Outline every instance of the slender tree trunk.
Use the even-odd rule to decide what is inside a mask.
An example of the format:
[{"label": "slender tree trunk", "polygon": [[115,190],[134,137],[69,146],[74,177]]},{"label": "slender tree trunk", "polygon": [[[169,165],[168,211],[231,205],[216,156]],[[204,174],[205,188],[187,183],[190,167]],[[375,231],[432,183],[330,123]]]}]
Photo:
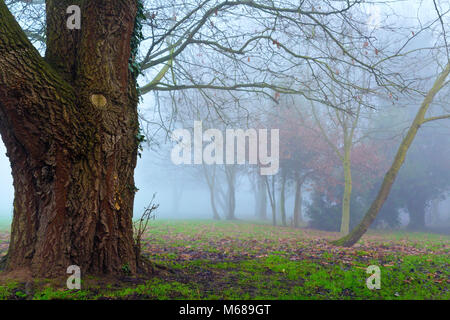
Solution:
[{"label": "slender tree trunk", "polygon": [[351,165],[350,162],[350,145],[346,144],[345,146],[343,163],[344,175],[344,191],[342,205],[342,213],[341,226],[340,230],[341,234],[345,236],[349,233],[350,223],[350,205],[352,189]]},{"label": "slender tree trunk", "polygon": [[266,185],[266,189],[268,194],[271,207],[272,215],[272,225],[275,226],[276,226],[276,207],[275,188],[275,177],[273,176],[271,176],[271,182],[269,185],[268,177],[266,176],[265,175],[264,180]]},{"label": "slender tree trunk", "polygon": [[229,187],[230,187],[228,191],[228,211],[227,218],[228,220],[232,220],[236,219],[235,214],[235,190],[234,185],[230,185]]},{"label": "slender tree trunk", "polygon": [[295,189],[294,208],[293,217],[294,223],[294,227],[297,229],[302,221],[302,192],[301,190],[303,182],[297,176]]},{"label": "slender tree trunk", "polygon": [[255,211],[256,216],[263,220],[267,219],[267,199],[266,188],[264,182],[264,178],[258,174],[257,175],[257,187],[255,201],[256,199],[256,213]]},{"label": "slender tree trunk", "polygon": [[273,226],[275,226],[277,225],[276,218],[276,204],[275,187],[275,176],[272,176],[272,186],[271,190],[272,196],[272,222]]},{"label": "slender tree trunk", "polygon": [[227,194],[227,218],[228,220],[232,220],[236,219],[235,214],[235,191],[236,177],[236,173],[235,169],[231,166],[226,166],[225,169],[228,187]]},{"label": "slender tree trunk", "polygon": [[434,199],[431,201],[430,210],[430,225],[434,226],[438,226],[440,221],[440,216],[439,207],[440,199]]},{"label": "slender tree trunk", "polygon": [[286,174],[284,173],[283,172],[282,177],[280,193],[280,211],[282,223],[283,226],[286,226],[286,218],[285,199],[286,180]]},{"label": "slender tree trunk", "polygon": [[397,175],[405,159],[406,154],[414,139],[420,127],[425,122],[425,116],[435,96],[443,86],[450,72],[450,63],[447,63],[447,65],[439,76],[426,96],[420,107],[412,124],[400,145],[394,160],[390,168],[386,174],[376,198],[360,223],[357,227],[353,229],[351,233],[344,237],[334,242],[334,244],[344,246],[351,246],[357,242],[367,230],[375,219],[379,211],[386,200]]},{"label": "slender tree trunk", "polygon": [[214,190],[211,190],[210,195],[210,200],[213,212],[213,219],[216,220],[220,220],[220,215],[218,213],[217,208],[215,204]]},{"label": "slender tree trunk", "polygon": [[[84,273],[103,274],[119,274],[125,264],[133,274],[138,268],[132,228],[133,203],[135,191],[134,178],[138,144],[137,94],[134,80],[128,66],[131,53],[130,40],[133,32],[137,7],[134,1],[125,2],[100,0],[72,1],[48,0],[47,5],[47,50],[45,61],[29,41],[2,1],[0,1],[0,133],[5,144],[11,165],[15,191],[14,210],[10,245],[5,264],[7,270],[26,269],[36,276],[51,277],[65,275],[68,265],[78,265]],[[82,31],[66,29],[66,10],[69,4],[78,4],[83,12]]]},{"label": "slender tree trunk", "polygon": [[213,219],[216,220],[220,220],[220,216],[217,209],[216,204],[215,194],[216,178],[216,169],[215,165],[212,169],[212,173],[209,172],[208,169],[204,163],[203,165],[203,171],[205,179],[207,183],[210,194],[210,201],[213,212]]}]

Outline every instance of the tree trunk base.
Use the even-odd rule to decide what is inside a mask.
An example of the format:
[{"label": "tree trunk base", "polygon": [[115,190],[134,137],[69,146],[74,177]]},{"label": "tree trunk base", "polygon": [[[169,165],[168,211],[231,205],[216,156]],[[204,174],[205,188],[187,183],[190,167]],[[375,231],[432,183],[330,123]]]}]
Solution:
[{"label": "tree trunk base", "polygon": [[140,256],[138,259],[137,264],[137,269],[138,267],[137,274],[140,275],[154,275],[156,272],[156,270],[155,270],[157,266],[151,260],[144,256]]},{"label": "tree trunk base", "polygon": [[7,255],[3,256],[5,257],[0,258],[0,272],[4,270],[6,267],[7,259]]},{"label": "tree trunk base", "polygon": [[330,241],[330,244],[341,247],[352,247],[359,239],[359,238],[357,239],[350,237],[351,233],[339,239],[332,241]]},{"label": "tree trunk base", "polygon": [[[137,272],[133,274],[125,271],[121,274],[114,275],[92,274],[91,273],[81,274],[81,280],[86,279],[89,275],[108,283],[117,281],[122,282],[134,282],[139,281],[143,282],[153,277],[162,271],[172,272],[170,269],[164,266],[156,264],[146,257],[142,256],[139,261]],[[11,271],[4,271],[6,258],[2,258],[0,262],[0,282],[13,280],[22,283],[27,283],[31,281],[39,281],[41,278],[37,277],[33,277],[31,270],[26,268],[15,269]],[[64,286],[66,281],[70,274],[66,276],[61,276],[52,279],[56,283]],[[42,278],[44,280],[48,278]]]}]

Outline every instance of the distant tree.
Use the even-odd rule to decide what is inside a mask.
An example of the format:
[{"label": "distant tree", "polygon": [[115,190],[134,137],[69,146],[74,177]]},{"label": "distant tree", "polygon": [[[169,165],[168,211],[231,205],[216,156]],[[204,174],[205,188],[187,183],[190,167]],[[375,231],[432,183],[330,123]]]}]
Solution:
[{"label": "distant tree", "polygon": [[[348,235],[334,242],[335,244],[345,246],[351,246],[359,240],[375,219],[381,208],[388,196],[396,178],[405,160],[406,154],[415,138],[420,127],[424,124],[428,122],[450,118],[450,114],[426,117],[427,112],[432,104],[434,98],[445,85],[449,83],[446,80],[450,73],[450,61],[447,55],[447,63],[436,79],[433,85],[429,90],[422,103],[406,135],[403,139],[396,154],[395,158],[391,166],[387,172],[376,198],[367,212],[360,224]],[[419,216],[418,221],[420,221],[420,214],[414,211],[423,209],[423,199],[421,199],[420,209],[411,208],[413,219],[416,214]]]},{"label": "distant tree", "polygon": [[285,175],[281,180],[280,197],[280,201],[284,199],[286,184],[292,184],[294,189],[294,198],[293,221],[294,227],[298,227],[303,223],[301,210],[302,206],[302,187],[308,179],[312,179],[315,173],[325,169],[323,165],[324,154],[329,151],[325,141],[318,132],[313,129],[313,125],[310,117],[308,118],[305,113],[299,111],[302,107],[302,103],[295,99],[291,99],[285,98],[276,109],[275,114],[270,118],[271,126],[280,128],[280,161],[281,175]]},{"label": "distant tree", "polygon": [[[373,191],[382,175],[386,166],[386,159],[383,154],[381,145],[368,139],[363,139],[352,147],[351,163],[352,165],[352,200],[348,209],[351,214],[349,217],[349,228],[354,227],[362,218],[365,210],[370,203]],[[331,171],[319,171],[315,174],[315,178],[312,183],[312,200],[308,207],[308,215],[311,219],[311,226],[321,229],[336,231],[340,231],[342,226],[342,196],[345,192],[345,179],[342,179],[342,169],[340,161],[335,156],[331,156],[327,162],[329,166],[336,169]],[[396,225],[396,220],[387,219],[392,225]],[[387,215],[383,215],[381,218],[386,219]],[[338,211],[341,212],[339,216]]]},{"label": "distant tree", "polygon": [[263,220],[267,219],[267,197],[266,188],[263,176],[259,174],[258,168],[251,170],[251,174],[253,178],[252,180],[254,187],[255,193],[254,191],[255,199],[255,216]]},{"label": "distant tree", "polygon": [[210,202],[213,213],[213,219],[216,220],[220,220],[220,216],[218,210],[216,200],[218,190],[217,175],[216,173],[217,169],[216,165],[207,166],[206,164],[202,164],[202,168],[205,180],[207,184],[209,190],[210,198]]},{"label": "distant tree", "polygon": [[416,141],[411,147],[403,165],[399,172],[388,199],[392,197],[396,198],[399,206],[407,209],[409,214],[409,221],[408,228],[412,230],[423,230],[426,226],[425,218],[426,210],[431,204],[433,200],[438,199],[447,191],[450,189],[450,140],[448,134],[436,134],[437,129],[425,129],[417,135]]},{"label": "distant tree", "polygon": [[277,176],[274,175],[270,176],[264,176],[264,180],[266,187],[266,189],[268,196],[271,209],[272,217],[272,225],[275,226],[277,225],[276,212],[276,183],[276,177]]}]

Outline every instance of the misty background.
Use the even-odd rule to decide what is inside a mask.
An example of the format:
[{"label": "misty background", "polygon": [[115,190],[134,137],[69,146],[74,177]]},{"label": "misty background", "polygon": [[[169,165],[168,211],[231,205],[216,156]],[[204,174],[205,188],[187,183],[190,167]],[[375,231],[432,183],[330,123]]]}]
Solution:
[{"label": "misty background", "polygon": [[[138,217],[149,203],[154,193],[156,193],[155,202],[160,204],[157,214],[157,219],[211,219],[213,215],[210,200],[210,192],[201,171],[201,165],[181,165],[175,166],[171,161],[169,153],[174,144],[167,140],[159,150],[153,150],[145,144],[141,157],[138,161],[135,177],[136,185],[139,190],[136,195],[134,216]],[[450,163],[449,154],[450,145],[446,142],[450,132],[450,128],[442,123],[431,128],[425,128],[419,133],[419,137],[415,144],[424,143],[419,140],[425,141],[434,140],[441,145],[442,153],[410,153],[407,158],[405,164],[418,161],[432,163],[445,162]],[[238,177],[236,188],[236,202],[235,215],[237,219],[257,219],[256,211],[255,187],[246,172],[242,172]],[[4,145],[0,142],[0,218],[12,219],[14,191],[9,162]],[[441,223],[440,227],[445,226],[450,226],[450,200],[447,194],[443,193],[436,201]],[[288,219],[291,218],[294,205],[294,190],[291,186],[287,191],[286,198],[286,208]],[[305,213],[307,207],[311,200],[311,192],[305,191],[302,209],[302,218],[308,222],[309,218]],[[400,227],[405,227],[409,220],[407,209],[401,209],[399,214],[401,222]],[[410,117],[414,114],[415,108],[409,108]],[[428,218],[431,207],[428,203],[426,209]],[[405,125],[409,122],[405,120],[400,123]],[[393,134],[386,131],[388,137]],[[226,184],[219,180],[218,184]],[[282,134],[279,141],[283,141]],[[412,193],[409,197],[416,197]]]},{"label": "misty background", "polygon": [[[302,140],[302,136],[295,137],[295,132],[283,125],[287,122],[280,114],[281,106],[288,108],[294,106],[314,123],[309,104],[288,94],[280,96],[279,92],[269,94],[271,99],[262,100],[261,94],[231,93],[216,90],[205,90],[201,93],[192,91],[147,94],[140,105],[141,125],[148,141],[143,146],[135,174],[136,186],[139,190],[136,195],[134,216],[139,217],[156,192],[155,202],[160,204],[157,214],[157,219],[183,219],[194,218],[211,219],[213,215],[209,189],[201,166],[173,165],[170,159],[170,151],[174,145],[169,138],[171,129],[191,127],[194,120],[203,120],[209,126],[223,131],[227,128],[252,128],[261,125],[281,129],[280,142]],[[426,221],[429,225],[450,226],[450,185],[440,181],[436,188],[439,176],[445,180],[450,169],[445,165],[450,163],[450,128],[448,119],[424,126],[410,151],[394,187],[398,188],[389,197],[392,201],[386,204],[385,220],[389,220],[389,216],[398,215],[399,223],[396,227],[405,227],[410,221],[407,205],[425,190],[434,190],[421,204],[426,212]],[[353,200],[363,198],[358,189],[364,190],[365,201],[361,201],[361,208],[352,208],[351,213],[362,214],[381,180],[386,164],[390,164],[401,137],[409,125],[423,98],[420,94],[396,97],[367,97],[358,127],[361,136],[373,131],[366,140],[367,151],[360,152],[359,166],[368,161],[364,156],[373,157],[381,153],[371,144],[384,145],[382,163],[374,176],[362,174],[360,185],[355,184]],[[368,13],[367,27],[385,47],[384,51],[410,32],[418,20],[427,21],[434,19],[434,7],[421,1],[413,1],[406,6],[404,2],[392,3],[386,12],[381,12],[376,4],[367,5]],[[328,192],[341,195],[342,175],[338,165],[330,155],[328,168],[335,168],[303,186],[302,219],[308,223],[312,211],[317,208],[325,215],[335,210],[339,203],[333,197],[326,199],[320,197]],[[172,75],[167,75],[168,81],[174,75],[183,79],[183,71],[176,68],[183,63],[193,79],[203,79],[207,83],[212,76],[208,70],[229,75],[228,65],[214,52],[206,52],[195,48],[186,51],[175,60],[175,68]],[[237,219],[259,219],[255,180],[251,166],[245,165],[235,171],[235,205],[234,214]],[[422,89],[430,86],[441,58],[419,50],[409,61],[405,59],[404,64],[389,64],[390,71],[420,78],[417,85]],[[0,217],[12,218],[14,192],[9,163],[3,143],[0,143]],[[425,29],[404,46],[409,50],[437,46],[435,30]],[[225,27],[232,32],[244,33],[254,28],[249,17],[243,16],[236,20],[215,21],[215,28]],[[339,137],[339,128],[335,127],[325,111],[329,106],[317,104],[319,120],[330,136]],[[288,181],[285,194],[285,208],[287,219],[291,219],[294,208],[295,187]],[[265,62],[262,57],[244,59],[248,64],[240,69],[244,76],[253,77],[259,76],[258,63],[252,66],[253,60]],[[436,109],[448,109],[449,93],[448,88],[436,100]],[[146,71],[140,82],[142,87],[158,73],[158,68]],[[287,147],[286,153],[308,150],[309,154],[316,152],[314,143],[306,149],[302,146]],[[275,82],[289,81],[290,73],[272,75]],[[284,170],[280,170],[274,183],[274,193],[279,193],[281,187],[278,182]],[[347,77],[355,82],[367,81],[357,72]],[[217,176],[217,186],[227,186],[226,177],[222,174]],[[292,41],[288,31],[279,40]],[[332,52],[332,48],[325,40],[320,45]],[[168,13],[164,23],[173,26]],[[141,49],[144,53],[150,44],[142,43]],[[398,31],[394,36],[391,30],[392,25],[398,27]],[[269,216],[270,204],[267,198],[265,205]],[[429,151],[419,148],[427,145],[433,146]],[[221,213],[221,218],[226,219],[226,207]],[[288,177],[292,170],[287,163],[286,168]],[[277,216],[279,217],[280,201],[277,201]],[[200,70],[199,61],[203,66],[211,69]],[[405,188],[412,185],[419,187],[414,190]],[[367,106],[374,107],[376,111],[371,113]],[[439,218],[430,219],[431,212]],[[387,223],[387,227],[393,227],[396,223]],[[371,168],[357,169],[370,172]],[[308,153],[299,157],[300,162]],[[321,94],[319,90],[310,95]],[[338,100],[335,106],[342,107]],[[319,46],[312,50],[324,49]],[[390,26],[383,30],[382,25]],[[343,73],[349,70],[336,70]],[[360,56],[368,55],[362,51]]]}]

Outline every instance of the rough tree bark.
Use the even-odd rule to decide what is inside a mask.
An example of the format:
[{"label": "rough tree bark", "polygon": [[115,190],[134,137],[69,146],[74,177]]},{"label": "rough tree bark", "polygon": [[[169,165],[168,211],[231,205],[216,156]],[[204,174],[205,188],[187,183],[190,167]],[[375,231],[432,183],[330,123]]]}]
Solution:
[{"label": "rough tree bark", "polygon": [[[102,274],[119,274],[125,264],[133,274],[138,269],[133,237],[132,218],[135,189],[134,178],[138,144],[136,137],[138,130],[137,106],[138,98],[134,79],[128,65],[131,53],[130,43],[134,28],[137,5],[135,0],[52,0],[46,1],[47,19],[47,51],[44,59],[34,48],[2,0],[0,0],[0,133],[6,146],[11,165],[15,191],[14,210],[10,246],[5,263],[6,270],[26,269],[36,276],[52,277],[64,275],[68,266],[79,265],[83,273]],[[79,5],[82,11],[82,30],[66,29],[66,10],[69,5]]]}]

